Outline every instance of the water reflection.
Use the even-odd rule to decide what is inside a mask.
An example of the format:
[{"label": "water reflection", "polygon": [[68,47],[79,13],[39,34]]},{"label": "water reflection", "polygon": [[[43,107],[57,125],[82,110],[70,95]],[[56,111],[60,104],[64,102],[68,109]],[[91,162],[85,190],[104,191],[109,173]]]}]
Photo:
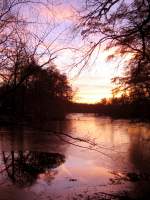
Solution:
[{"label": "water reflection", "polygon": [[[54,132],[63,132],[66,128],[65,122],[59,122],[55,121],[57,122],[51,122],[48,127],[44,126],[40,129],[27,127],[22,126],[12,127],[1,127],[0,130],[0,150],[3,151],[14,151],[23,150],[21,151],[29,150],[33,151],[52,152],[59,152],[63,154],[62,152],[65,152],[67,147],[66,143],[57,136]],[[65,139],[65,135],[61,136]]]},{"label": "water reflection", "polygon": [[[3,150],[2,154],[1,159],[3,163],[0,167],[2,169],[0,173],[4,173],[6,172],[11,181],[15,184],[15,185],[23,187],[30,186],[36,181],[37,177],[41,174],[45,174],[49,177],[49,181],[53,179],[56,173],[53,173],[52,169],[56,168],[65,162],[65,156],[58,153],[35,152],[31,151],[24,151],[26,152],[21,151],[15,152],[17,151],[5,152]],[[3,168],[2,166],[4,164]]]},{"label": "water reflection", "polygon": [[[146,131],[144,126],[143,128],[136,125],[136,127],[134,127],[134,130],[131,129],[129,133],[130,141],[129,156],[130,160],[134,166],[136,170],[140,173],[145,172],[149,172],[150,168],[150,131]],[[132,134],[131,132],[132,130]]]},{"label": "water reflection", "polygon": [[130,160],[133,165],[132,174],[134,174],[134,175],[136,182],[134,185],[134,192],[138,198],[145,199],[149,199],[150,191],[149,189],[150,185],[150,129],[146,129],[147,125],[141,126],[140,127],[136,124],[134,127],[134,131],[132,131],[132,135],[130,132],[130,143],[129,156]]},{"label": "water reflection", "polygon": [[[85,192],[92,200],[92,194],[98,193],[99,195],[103,193],[112,194],[116,194],[121,191],[129,191],[133,194],[139,195],[142,200],[149,192],[150,180],[149,176],[150,166],[150,127],[148,124],[140,123],[133,123],[127,120],[112,120],[108,118],[97,117],[89,114],[75,114],[68,116],[68,120],[61,122],[52,122],[48,125],[44,125],[39,130],[21,127],[9,128],[1,128],[0,133],[0,151],[3,152],[1,158],[3,161],[3,166],[6,162],[5,171],[11,182],[23,187],[32,186],[27,188],[35,194],[40,195],[41,200],[47,200],[49,195],[53,200],[60,199],[73,199],[73,195],[74,193],[82,195],[82,199],[86,199]],[[71,141],[67,134],[74,137],[91,138],[99,145],[99,151],[91,151],[88,149],[80,148],[69,143]],[[64,133],[66,134],[51,134],[51,132]],[[24,181],[19,178],[24,176]],[[81,141],[79,145],[83,145]],[[42,154],[39,152],[47,152]],[[47,161],[43,160],[45,157]],[[13,159],[17,161],[12,162]],[[0,164],[2,167],[2,164],[0,160]],[[10,165],[11,163],[11,167],[6,167]],[[26,151],[27,149],[31,151]]]}]

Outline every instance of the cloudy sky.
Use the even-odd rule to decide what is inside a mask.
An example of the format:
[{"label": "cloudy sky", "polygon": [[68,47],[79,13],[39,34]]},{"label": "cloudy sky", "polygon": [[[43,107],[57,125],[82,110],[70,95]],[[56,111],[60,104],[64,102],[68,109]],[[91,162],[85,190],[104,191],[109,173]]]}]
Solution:
[{"label": "cloudy sky", "polygon": [[38,23],[30,25],[30,29],[37,33],[41,38],[47,32],[47,36],[45,42],[46,46],[47,45],[51,44],[50,48],[52,53],[56,56],[55,63],[61,72],[66,73],[71,84],[75,92],[74,100],[78,102],[94,103],[99,101],[104,97],[108,98],[112,96],[111,91],[113,87],[111,83],[111,79],[122,72],[122,69],[117,65],[122,62],[122,58],[116,58],[110,62],[106,62],[108,54],[113,52],[113,49],[108,50],[110,51],[105,52],[101,49],[100,51],[96,49],[88,65],[81,70],[83,63],[76,66],[75,63],[79,62],[82,55],[81,51],[72,50],[72,48],[81,49],[83,52],[86,51],[87,46],[86,42],[82,41],[80,34],[76,33],[73,28],[78,22],[78,12],[84,5],[84,0],[61,0],[59,1],[54,1],[54,3],[49,4],[49,7],[41,5],[34,5],[30,7],[30,9],[24,7],[23,9],[25,14],[24,15],[28,20],[38,22]]}]

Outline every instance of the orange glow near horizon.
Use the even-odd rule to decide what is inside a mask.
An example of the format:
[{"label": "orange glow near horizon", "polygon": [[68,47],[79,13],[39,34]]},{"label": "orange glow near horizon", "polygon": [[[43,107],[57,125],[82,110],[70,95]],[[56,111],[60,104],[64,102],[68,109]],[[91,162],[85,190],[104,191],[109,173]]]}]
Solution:
[{"label": "orange glow near horizon", "polygon": [[[76,78],[70,81],[71,84],[75,90],[75,94],[73,100],[75,102],[79,103],[83,103],[94,104],[99,102],[104,98],[108,99],[112,97],[112,90],[114,86],[111,81],[111,80],[114,76],[118,76],[122,75],[124,66],[124,62],[128,61],[131,57],[132,55],[128,54],[123,57],[116,55],[116,59],[115,57],[112,61],[107,62],[107,56],[113,53],[115,54],[115,49],[113,49],[113,48],[108,51],[101,51],[95,62],[93,66],[88,67],[84,69],[82,73]],[[115,67],[119,64],[118,63],[120,64],[119,68]],[[118,94],[118,98],[120,95],[122,94]]]},{"label": "orange glow near horizon", "polygon": [[107,98],[108,99],[112,97],[111,93],[112,92],[108,93],[109,92],[104,90],[102,94],[102,92],[97,93],[97,90],[94,91],[94,89],[91,93],[90,91],[86,93],[83,92],[85,91],[80,91],[76,93],[74,99],[73,97],[73,102],[80,103],[94,104],[100,102],[103,98]]},{"label": "orange glow near horizon", "polygon": [[[96,96],[92,96],[92,98],[89,94],[89,96],[87,96],[83,98],[80,97],[79,99],[75,99],[74,97],[73,102],[76,103],[80,103],[83,104],[81,103],[86,104],[95,104],[100,102],[103,98],[100,99],[98,95]],[[105,98],[107,98],[106,96]]]},{"label": "orange glow near horizon", "polygon": [[[71,72],[67,72],[67,70],[65,71],[68,77],[70,83],[75,93],[73,100],[74,102],[83,103],[87,103],[92,104],[100,102],[103,98],[107,98],[108,99],[112,97],[112,90],[114,86],[111,81],[112,78],[116,76],[121,76],[124,70],[124,65],[126,65],[125,62],[129,61],[133,55],[131,54],[127,54],[122,57],[120,55],[116,54],[115,53],[116,48],[112,48],[107,51],[103,51],[101,50],[94,63],[90,65],[85,67],[82,71],[81,74],[77,75],[80,70],[80,65],[79,68],[72,68]],[[59,66],[67,66],[67,64],[72,62],[72,56],[73,56],[71,52],[63,52],[62,56],[57,61],[56,65]],[[113,59],[108,62],[107,59],[108,56],[114,53],[115,55]],[[60,68],[60,71],[64,72],[63,69]],[[94,58],[94,54],[92,58],[93,60]],[[117,95],[120,96],[120,94]]]}]

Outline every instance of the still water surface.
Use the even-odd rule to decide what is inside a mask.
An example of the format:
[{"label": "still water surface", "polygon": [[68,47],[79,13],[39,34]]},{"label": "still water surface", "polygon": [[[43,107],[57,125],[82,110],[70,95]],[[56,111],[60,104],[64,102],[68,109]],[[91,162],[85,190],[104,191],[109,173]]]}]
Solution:
[{"label": "still water surface", "polygon": [[113,120],[109,118],[98,117],[93,114],[70,114],[65,121],[61,122],[54,121],[40,127],[33,128],[19,127],[0,127],[0,200],[24,200],[41,199],[45,200],[84,199],[97,199],[96,196],[101,192],[109,194],[121,194],[127,192],[134,198],[140,197],[144,199],[148,199],[150,184],[150,125],[147,123],[131,122],[127,120]]}]

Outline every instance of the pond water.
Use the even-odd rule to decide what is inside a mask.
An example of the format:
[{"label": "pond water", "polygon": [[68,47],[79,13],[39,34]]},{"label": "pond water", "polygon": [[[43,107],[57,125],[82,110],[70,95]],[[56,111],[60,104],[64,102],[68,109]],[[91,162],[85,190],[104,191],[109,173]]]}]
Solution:
[{"label": "pond water", "polygon": [[55,121],[32,128],[22,127],[0,127],[0,200],[31,200],[33,199],[52,200],[99,199],[116,199],[124,195],[133,198],[149,199],[150,179],[150,124],[146,123],[133,122],[126,120],[112,120],[111,118],[94,116],[94,114],[69,114],[66,120],[61,122]]}]

